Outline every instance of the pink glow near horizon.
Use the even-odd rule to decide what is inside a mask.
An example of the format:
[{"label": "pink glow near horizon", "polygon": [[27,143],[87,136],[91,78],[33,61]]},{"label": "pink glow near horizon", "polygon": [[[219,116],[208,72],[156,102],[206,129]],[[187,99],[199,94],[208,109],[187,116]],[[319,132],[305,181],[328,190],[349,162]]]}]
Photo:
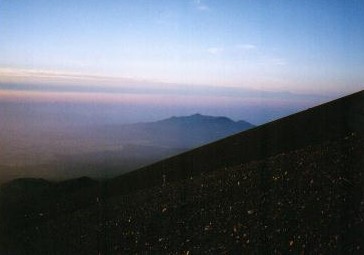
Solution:
[{"label": "pink glow near horizon", "polygon": [[[222,96],[210,96],[182,95],[145,94],[122,94],[100,93],[68,92],[51,92],[17,91],[0,90],[0,101],[5,102],[16,102],[39,103],[45,102],[48,103],[81,103],[104,104],[137,105],[142,105],[179,106],[191,105],[204,107],[208,106],[223,107],[223,108],[228,107],[249,106],[253,107],[258,106],[268,106],[283,107],[292,104],[292,100],[271,99],[266,98],[266,99],[256,97],[250,98],[245,98]],[[298,105],[306,106],[311,104],[306,100],[297,101],[295,98],[294,103]]]}]

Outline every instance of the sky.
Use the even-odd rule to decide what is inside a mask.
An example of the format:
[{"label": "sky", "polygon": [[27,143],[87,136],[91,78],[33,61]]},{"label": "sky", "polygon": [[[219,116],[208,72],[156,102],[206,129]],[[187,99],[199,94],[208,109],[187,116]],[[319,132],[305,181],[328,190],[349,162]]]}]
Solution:
[{"label": "sky", "polygon": [[364,0],[218,0],[97,0],[60,1],[50,0],[0,0],[0,103],[61,103],[76,104],[121,105],[141,119],[151,116],[158,118],[172,114],[187,114],[196,112],[227,115],[239,119],[243,118],[260,123],[363,89],[364,85]]}]

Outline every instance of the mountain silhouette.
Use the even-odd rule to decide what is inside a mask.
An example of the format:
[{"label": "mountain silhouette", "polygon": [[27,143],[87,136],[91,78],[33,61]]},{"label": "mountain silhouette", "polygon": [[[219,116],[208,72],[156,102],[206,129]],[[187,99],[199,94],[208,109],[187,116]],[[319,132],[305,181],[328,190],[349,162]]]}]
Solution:
[{"label": "mountain silhouette", "polygon": [[135,143],[135,141],[140,141],[140,143],[163,147],[174,148],[183,148],[190,149],[225,137],[237,133],[241,132],[253,127],[255,126],[245,121],[234,121],[226,117],[218,117],[195,114],[194,115],[178,117],[173,117],[155,122],[140,123],[122,126],[118,131],[109,130],[110,134],[114,135],[122,140],[126,140]]},{"label": "mountain silhouette", "polygon": [[90,141],[96,137],[115,147],[107,150],[97,150],[87,153],[58,155],[58,158],[67,169],[73,169],[73,173],[78,173],[79,176],[87,175],[98,178],[112,177],[136,169],[189,150],[215,141],[220,139],[246,130],[255,126],[245,121],[234,121],[226,117],[218,117],[195,114],[190,116],[173,117],[154,122],[139,123],[124,125],[120,125],[104,126],[89,130],[87,130]]},{"label": "mountain silhouette", "polygon": [[[159,254],[173,253],[190,254],[269,254],[273,252],[279,254],[362,254],[364,222],[362,218],[364,200],[363,196],[364,110],[364,90],[357,93],[225,138],[106,181],[98,182],[85,178],[62,183],[68,192],[43,193],[44,199],[28,197],[23,207],[7,196],[0,200],[0,219],[4,224],[0,225],[0,254],[130,254],[144,253]],[[209,119],[198,115],[185,118],[171,118],[152,125],[158,126],[162,123],[164,127],[177,125],[182,126],[184,122]],[[42,180],[29,181],[41,189],[50,185]],[[78,184],[86,184],[78,190],[74,189]]]}]

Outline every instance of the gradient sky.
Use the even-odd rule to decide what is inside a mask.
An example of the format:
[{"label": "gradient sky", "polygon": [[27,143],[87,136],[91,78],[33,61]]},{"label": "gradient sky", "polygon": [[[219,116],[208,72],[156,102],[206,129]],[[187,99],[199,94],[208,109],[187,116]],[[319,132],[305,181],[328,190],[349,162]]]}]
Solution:
[{"label": "gradient sky", "polygon": [[258,0],[172,0],[97,0],[60,1],[52,0],[0,0],[0,101],[25,100],[31,98],[42,101],[48,100],[114,102],[162,102],[166,105],[178,102],[209,104],[219,106],[232,104],[237,110],[240,101],[253,106],[261,104],[278,106],[294,104],[307,107],[319,102],[364,89],[364,0],[358,0]]}]

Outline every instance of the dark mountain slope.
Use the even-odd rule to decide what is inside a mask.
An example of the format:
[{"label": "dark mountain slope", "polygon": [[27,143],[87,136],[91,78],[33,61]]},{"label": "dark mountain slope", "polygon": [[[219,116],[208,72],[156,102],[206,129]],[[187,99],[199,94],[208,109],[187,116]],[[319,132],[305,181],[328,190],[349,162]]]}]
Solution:
[{"label": "dark mountain slope", "polygon": [[124,175],[113,180],[109,184],[110,193],[130,192],[128,191],[160,184],[161,179],[164,174],[170,181],[178,180],[201,174],[212,169],[249,162],[249,161],[262,159],[276,154],[335,139],[344,137],[353,133],[364,135],[364,91],[356,93],[284,118],[260,126],[179,155]]},{"label": "dark mountain slope", "polygon": [[87,206],[79,206],[77,210],[70,210],[43,221],[29,221],[14,233],[2,232],[1,254],[134,254],[138,253],[157,254],[362,254],[364,246],[364,175],[363,171],[364,159],[364,91],[352,95],[250,130],[171,158],[103,183],[99,198],[95,194],[94,201]]},{"label": "dark mountain slope", "polygon": [[48,222],[34,223],[23,229],[22,235],[7,244],[12,254],[352,254],[361,255],[364,247],[364,176],[363,172],[364,158],[364,140],[356,134],[283,153],[260,160],[218,169],[210,169],[203,174],[186,179],[162,182],[158,185],[104,200],[89,207],[67,214],[62,214]]}]

